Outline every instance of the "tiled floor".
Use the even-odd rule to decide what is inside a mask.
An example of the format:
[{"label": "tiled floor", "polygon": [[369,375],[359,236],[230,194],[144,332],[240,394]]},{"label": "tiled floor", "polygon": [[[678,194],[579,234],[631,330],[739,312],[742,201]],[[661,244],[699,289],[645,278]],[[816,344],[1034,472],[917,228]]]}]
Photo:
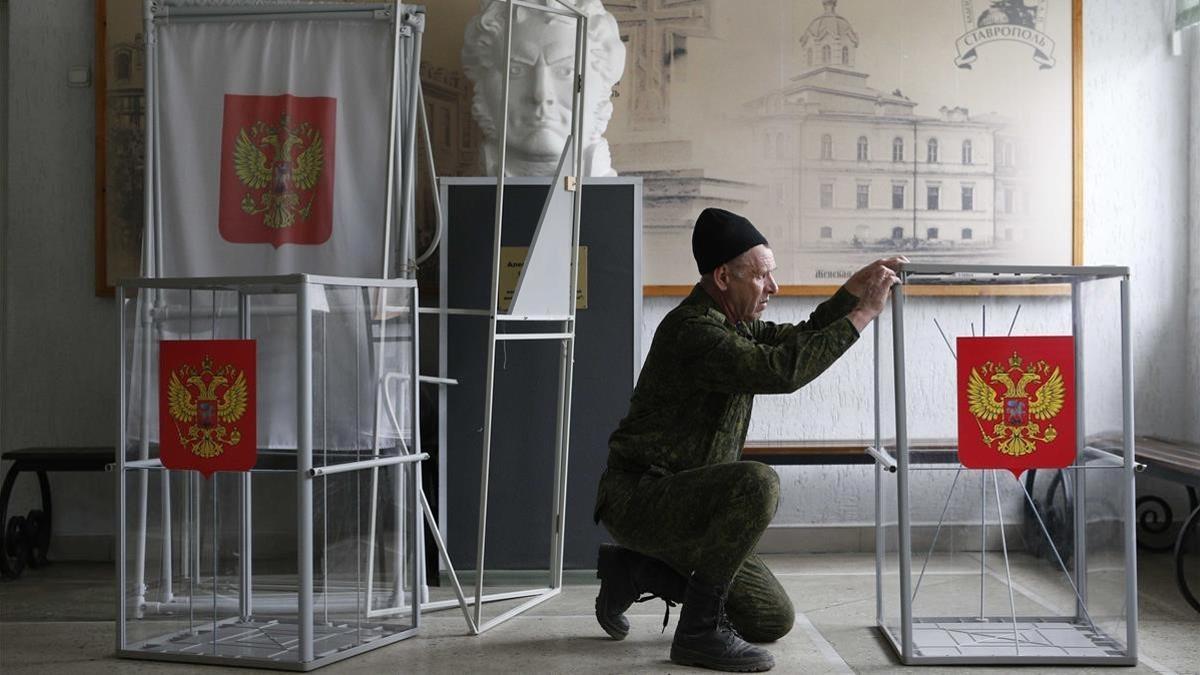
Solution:
[{"label": "tiled floor", "polygon": [[[323,673],[430,672],[524,672],[587,673],[700,671],[674,666],[667,659],[675,615],[665,634],[661,633],[662,604],[656,601],[635,605],[629,612],[633,628],[627,641],[613,642],[596,626],[592,613],[595,584],[568,584],[563,594],[480,636],[468,636],[458,609],[424,615],[420,636],[327,667]],[[115,659],[112,655],[114,637],[111,565],[59,563],[45,569],[27,571],[22,580],[0,583],[0,673],[176,672],[219,672],[222,668]],[[868,554],[768,556],[768,561],[792,596],[797,612],[795,629],[785,638],[769,647],[777,658],[777,673],[972,672],[966,667],[902,667],[873,625],[876,608],[874,557]],[[1172,561],[1165,553],[1140,557],[1140,664],[1133,669],[1028,667],[1022,673],[1051,672],[1200,673],[1200,615],[1185,604],[1175,587]],[[917,608],[971,606],[980,598],[978,558],[964,556],[932,564],[919,594]],[[1053,581],[1026,572],[1012,599],[1019,614],[1049,612],[1074,598],[1055,589]],[[1002,614],[1011,608],[1003,567],[989,567],[984,595],[989,607]],[[1013,575],[1038,564],[1013,558]],[[980,667],[974,672],[1005,673],[1012,668]],[[488,605],[485,616],[494,616],[504,608]]]}]

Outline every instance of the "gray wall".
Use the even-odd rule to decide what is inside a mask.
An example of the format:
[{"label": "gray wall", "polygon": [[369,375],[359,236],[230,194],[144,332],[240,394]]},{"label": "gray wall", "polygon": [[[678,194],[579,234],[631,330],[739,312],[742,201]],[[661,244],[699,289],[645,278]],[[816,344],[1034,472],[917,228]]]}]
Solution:
[{"label": "gray wall", "polygon": [[[7,296],[6,290],[8,211],[8,112],[9,106],[8,73],[9,69],[8,54],[9,12],[7,0],[0,0],[0,92],[4,92],[4,96],[0,97],[0,280],[6,280],[0,288],[0,403],[5,399],[7,388],[5,376],[7,370],[6,365],[5,351],[7,328]],[[0,447],[2,447],[3,431],[6,419],[3,414],[4,406],[0,404]]]},{"label": "gray wall", "polygon": [[[94,89],[67,87],[68,68],[93,62],[94,4],[72,0],[24,0],[8,4],[9,27],[8,128],[7,224],[3,271],[3,291],[6,315],[3,331],[3,399],[0,413],[4,450],[37,445],[95,445],[112,443],[114,436],[114,302],[94,295]],[[107,474],[57,474],[50,479],[57,495],[54,533],[87,545],[92,536],[111,533],[111,479]],[[56,536],[56,554],[69,554],[72,544]],[[17,514],[29,509],[20,502],[14,504]],[[108,554],[105,548],[86,547],[93,553]]]}]

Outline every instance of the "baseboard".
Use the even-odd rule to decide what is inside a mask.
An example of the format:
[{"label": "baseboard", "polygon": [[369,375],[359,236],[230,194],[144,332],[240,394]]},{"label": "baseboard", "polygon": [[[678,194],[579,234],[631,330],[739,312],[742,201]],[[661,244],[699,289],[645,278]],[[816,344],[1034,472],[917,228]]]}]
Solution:
[{"label": "baseboard", "polygon": [[[874,525],[787,524],[770,526],[764,533],[757,546],[756,552],[770,554],[809,554],[874,552],[876,533]],[[114,544],[112,535],[63,535],[55,534],[50,551],[50,560],[109,562],[113,560]],[[937,551],[978,551],[980,546],[980,524],[946,524],[937,535]],[[488,584],[504,585],[532,582],[536,584],[546,582],[538,574],[526,571],[488,570]],[[1005,528],[1004,542],[1010,550],[1025,550],[1023,525],[1009,523]],[[913,526],[913,545],[915,550],[928,549],[936,530],[935,526]],[[988,524],[987,550],[1000,550],[1002,542],[998,525]],[[459,570],[461,583],[473,583],[474,569]],[[564,580],[570,583],[579,583],[582,579]]]},{"label": "baseboard", "polygon": [[[530,589],[549,587],[549,576],[547,570],[485,570],[485,592],[493,592],[488,589],[499,589],[508,590],[517,586]],[[596,583],[595,569],[563,569],[563,585],[584,585]],[[477,574],[473,568],[466,570],[456,570],[456,574],[465,591],[470,590],[467,594],[472,596]],[[440,584],[447,589],[451,587],[449,572],[443,569],[439,575]]]},{"label": "baseboard", "polygon": [[91,535],[87,534],[71,535],[63,535],[55,534],[52,539],[49,551],[48,559],[52,561],[89,562],[113,562],[115,549],[114,538],[110,535]]},{"label": "baseboard", "polygon": [[[758,553],[793,554],[849,553],[874,552],[876,545],[876,529],[874,525],[844,525],[790,524],[770,526],[763,534],[756,549]],[[927,549],[937,533],[936,551],[979,551],[981,541],[981,526],[977,524],[947,524],[938,531],[935,526],[912,526],[913,550]],[[988,525],[986,546],[987,550],[1000,550],[1003,544],[1011,551],[1025,549],[1022,525],[1006,524],[1003,539],[998,525]]]}]

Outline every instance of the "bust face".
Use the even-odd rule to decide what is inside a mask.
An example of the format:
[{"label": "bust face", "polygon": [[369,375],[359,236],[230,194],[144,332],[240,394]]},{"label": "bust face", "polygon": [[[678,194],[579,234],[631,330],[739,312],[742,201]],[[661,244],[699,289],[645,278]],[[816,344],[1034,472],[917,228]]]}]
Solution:
[{"label": "bust face", "polygon": [[[517,23],[513,31],[508,123],[508,152],[520,161],[557,163],[571,130],[572,84],[574,73],[575,31],[572,25],[562,21],[545,22],[535,18]],[[497,121],[500,117],[498,109],[495,113]]]},{"label": "bust face", "polygon": [[[552,175],[572,133],[571,118],[574,84],[576,21],[523,8],[516,8],[512,34],[507,125],[506,169],[509,175]],[[612,114],[611,88],[624,69],[625,51],[615,18],[605,10],[600,0],[573,0],[589,16],[589,30],[585,106],[578,113],[580,117],[584,176],[614,175],[608,146],[602,135]],[[503,2],[485,3],[481,13],[467,25],[462,55],[465,74],[476,84],[472,112],[484,133],[483,154],[485,172],[492,176],[500,169],[499,144],[504,100],[506,8]]]}]

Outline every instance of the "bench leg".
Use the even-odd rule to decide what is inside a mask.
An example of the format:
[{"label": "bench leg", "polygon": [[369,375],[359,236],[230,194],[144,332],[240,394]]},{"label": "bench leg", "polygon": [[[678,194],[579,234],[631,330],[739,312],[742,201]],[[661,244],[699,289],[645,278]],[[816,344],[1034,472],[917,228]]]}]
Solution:
[{"label": "bench leg", "polygon": [[48,478],[45,471],[37,470],[42,507],[41,511],[34,509],[26,516],[14,516],[8,519],[8,509],[14,484],[23,467],[19,461],[11,466],[0,489],[0,578],[18,578],[27,564],[35,568],[48,564],[47,557],[52,525],[52,502]]},{"label": "bench leg", "polygon": [[15,463],[9,468],[0,491],[0,577],[11,579],[18,578],[23,571],[28,553],[28,544],[26,540],[25,519],[19,516],[14,517],[10,523],[7,515],[8,507],[14,482],[21,471],[19,463]]},{"label": "bench leg", "polygon": [[52,533],[52,504],[50,487],[47,472],[38,469],[37,474],[42,504],[41,514],[32,510],[26,519],[31,522],[31,556],[30,565],[34,568],[39,568],[50,564],[47,557]]},{"label": "bench leg", "polygon": [[[1137,545],[1139,549],[1154,552],[1165,552],[1173,550],[1174,543],[1169,536],[1165,537],[1160,536],[1167,532],[1171,527],[1174,521],[1174,514],[1168,502],[1163,498],[1156,495],[1144,495],[1136,499],[1137,519],[1137,526],[1140,533],[1146,533],[1153,536],[1149,537],[1138,536]],[[1166,539],[1166,543],[1155,543],[1156,536],[1159,541]]]},{"label": "bench leg", "polygon": [[[1069,476],[1063,470],[1052,470],[1043,497],[1037,498],[1036,486],[1037,469],[1029,469],[1023,476],[1026,489],[1031,498],[1032,504],[1024,504],[1026,522],[1035,524],[1027,531],[1027,541],[1033,542],[1032,550],[1038,557],[1053,561],[1053,549],[1057,550],[1065,562],[1071,560],[1074,554],[1074,540],[1072,535],[1074,506],[1073,486],[1069,481]],[[1036,509],[1042,516],[1045,529],[1045,534],[1037,527],[1031,509]]]},{"label": "bench leg", "polygon": [[1190,546],[1195,545],[1195,539],[1200,537],[1200,509],[1195,488],[1188,486],[1189,502],[1192,507],[1191,513],[1181,528],[1175,546],[1175,557],[1177,584],[1183,597],[1196,611],[1200,613],[1200,602],[1190,587],[1185,572],[1185,554]]}]

